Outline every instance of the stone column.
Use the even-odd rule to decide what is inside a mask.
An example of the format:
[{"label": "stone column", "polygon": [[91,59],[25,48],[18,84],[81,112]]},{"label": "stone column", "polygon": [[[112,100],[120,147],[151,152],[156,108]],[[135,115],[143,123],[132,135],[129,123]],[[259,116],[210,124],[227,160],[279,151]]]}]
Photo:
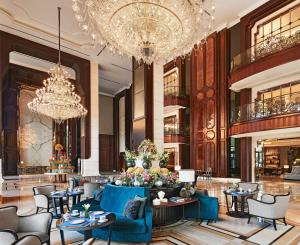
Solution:
[{"label": "stone column", "polygon": [[100,175],[99,170],[99,105],[99,96],[98,92],[99,84],[99,73],[98,64],[92,60],[90,63],[91,80],[90,93],[91,112],[90,110],[91,118],[91,155],[89,159],[82,159],[81,164],[82,171],[81,172],[83,176],[96,176]]},{"label": "stone column", "polygon": [[153,138],[154,142],[156,145],[159,152],[162,152],[164,148],[164,117],[163,113],[164,101],[164,96],[163,75],[163,65],[161,64],[154,64],[153,67]]}]

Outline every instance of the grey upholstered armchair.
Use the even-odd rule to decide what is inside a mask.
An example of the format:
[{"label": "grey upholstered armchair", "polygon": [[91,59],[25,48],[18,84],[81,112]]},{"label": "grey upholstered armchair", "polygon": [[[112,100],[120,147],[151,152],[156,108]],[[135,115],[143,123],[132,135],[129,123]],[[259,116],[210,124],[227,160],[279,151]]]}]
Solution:
[{"label": "grey upholstered armchair", "polygon": [[13,245],[42,245],[42,243],[39,237],[35,235],[28,235],[26,236],[25,236],[19,239],[12,244]]},{"label": "grey upholstered armchair", "polygon": [[0,208],[0,244],[8,245],[12,244],[21,238],[30,235],[34,235],[38,236],[42,243],[46,243],[50,245],[50,231],[52,220],[52,214],[47,212],[42,213],[25,216],[17,216],[17,206],[9,206],[7,207]]},{"label": "grey upholstered armchair", "polygon": [[[50,198],[51,192],[57,191],[56,190],[56,186],[54,185],[47,185],[43,186],[39,186],[33,187],[34,198],[37,209],[36,212],[37,213],[41,210],[46,210],[48,213],[50,210],[53,206],[51,196]],[[69,211],[69,200],[67,196],[65,199],[64,197],[64,204],[67,208]],[[59,206],[59,204],[56,205]]]},{"label": "grey upholstered armchair", "polygon": [[290,197],[290,193],[289,193],[285,195],[274,195],[266,194],[262,195],[262,197],[261,201],[252,199],[247,200],[249,208],[249,215],[248,224],[249,224],[251,217],[260,217],[273,220],[273,225],[275,230],[277,230],[276,225],[276,220],[282,219],[286,226],[285,216],[288,206]]}]

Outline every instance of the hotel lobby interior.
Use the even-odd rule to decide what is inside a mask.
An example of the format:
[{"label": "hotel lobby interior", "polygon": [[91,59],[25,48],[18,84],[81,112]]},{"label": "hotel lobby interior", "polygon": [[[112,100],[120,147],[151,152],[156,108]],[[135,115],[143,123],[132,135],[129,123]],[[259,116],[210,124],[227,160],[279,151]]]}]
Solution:
[{"label": "hotel lobby interior", "polygon": [[166,245],[285,244],[300,245],[300,0],[0,0],[0,133],[0,245],[56,245],[149,244]]}]

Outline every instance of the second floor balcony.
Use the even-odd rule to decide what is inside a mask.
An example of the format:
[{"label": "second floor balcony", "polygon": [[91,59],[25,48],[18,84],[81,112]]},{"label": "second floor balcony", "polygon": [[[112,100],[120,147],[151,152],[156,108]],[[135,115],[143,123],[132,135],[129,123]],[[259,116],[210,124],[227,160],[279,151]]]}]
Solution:
[{"label": "second floor balcony", "polygon": [[187,98],[186,94],[180,86],[172,86],[168,85],[170,86],[164,86],[164,106],[175,106],[186,107],[187,105]]},{"label": "second floor balcony", "polygon": [[189,135],[189,131],[188,128],[186,128],[184,124],[176,123],[169,123],[164,125],[164,142],[167,143],[186,143],[188,139]]},{"label": "second floor balcony", "polygon": [[300,92],[293,93],[262,100],[258,100],[252,103],[237,107],[231,110],[231,124],[234,124],[243,122],[256,120],[273,117],[278,116],[291,114],[296,113],[300,113]]}]

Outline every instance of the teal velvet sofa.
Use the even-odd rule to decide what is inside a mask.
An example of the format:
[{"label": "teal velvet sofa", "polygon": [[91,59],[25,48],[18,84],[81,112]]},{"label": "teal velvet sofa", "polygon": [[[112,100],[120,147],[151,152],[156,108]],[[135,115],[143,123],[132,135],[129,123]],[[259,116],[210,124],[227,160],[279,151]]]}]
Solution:
[{"label": "teal velvet sofa", "polygon": [[194,203],[190,204],[185,207],[185,218],[197,219],[201,221],[206,220],[208,224],[211,221],[215,222],[218,220],[219,206],[218,202],[218,198],[208,196],[207,191],[205,190],[203,191],[196,191],[195,196],[198,199],[199,203]]},{"label": "teal velvet sofa", "polygon": [[[135,243],[136,242],[144,242],[148,244],[152,238],[152,211],[150,199],[150,192],[149,188],[143,187],[134,187],[118,186],[111,184],[107,184],[104,189],[100,203],[94,200],[90,199],[81,202],[73,207],[71,208],[74,209],[81,210],[84,203],[91,203],[90,211],[102,210],[106,212],[113,212],[116,216],[116,221],[112,227],[112,240],[115,241]],[[143,218],[133,220],[125,217],[122,214],[125,206],[128,200],[134,199],[136,195],[149,198],[145,207],[145,214]],[[107,240],[109,231],[108,228],[102,228],[93,230],[93,237],[102,239]]]}]

